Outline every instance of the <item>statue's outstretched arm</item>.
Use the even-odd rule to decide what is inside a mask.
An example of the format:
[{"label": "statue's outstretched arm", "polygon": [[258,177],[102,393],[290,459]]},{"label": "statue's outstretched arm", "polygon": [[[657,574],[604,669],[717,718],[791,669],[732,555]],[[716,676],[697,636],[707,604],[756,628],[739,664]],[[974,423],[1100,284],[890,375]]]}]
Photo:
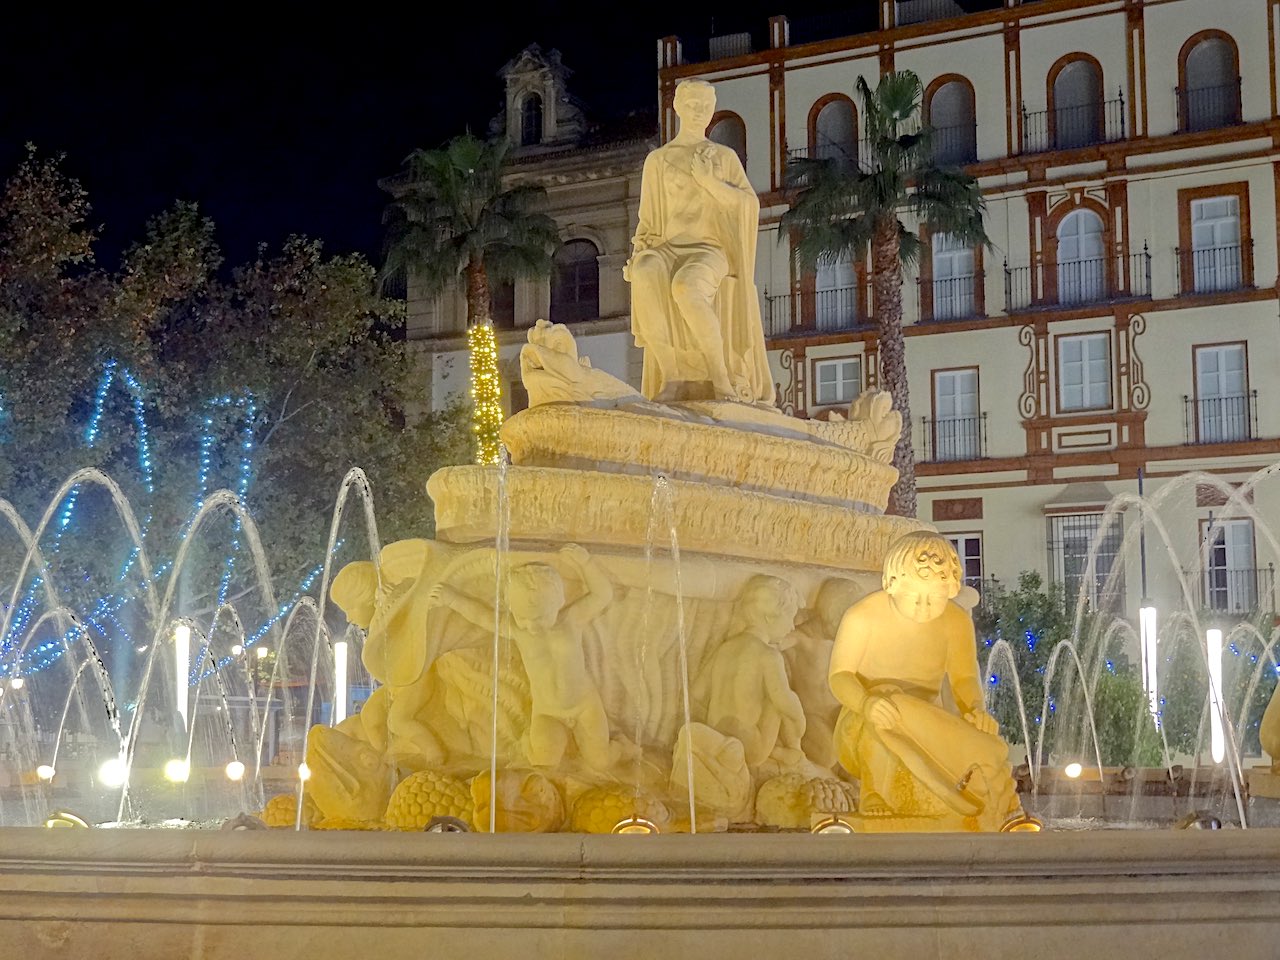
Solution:
[{"label": "statue's outstretched arm", "polygon": [[573,603],[566,611],[566,616],[571,616],[575,622],[584,624],[593,620],[607,609],[614,599],[613,585],[606,574],[596,565],[591,564],[589,555],[584,548],[576,544],[570,544],[561,549],[560,553],[569,563],[575,567],[583,580],[587,591],[585,595]]},{"label": "statue's outstretched arm", "polygon": [[456,613],[481,629],[492,630],[494,625],[493,608],[465,594],[448,584],[439,583],[430,591],[428,599],[431,606],[443,606]]}]

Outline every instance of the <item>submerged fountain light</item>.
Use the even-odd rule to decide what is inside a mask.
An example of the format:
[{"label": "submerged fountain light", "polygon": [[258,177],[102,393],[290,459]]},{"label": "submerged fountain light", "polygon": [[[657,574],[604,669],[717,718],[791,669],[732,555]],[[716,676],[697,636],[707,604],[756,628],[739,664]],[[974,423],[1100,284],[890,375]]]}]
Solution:
[{"label": "submerged fountain light", "polygon": [[1182,818],[1174,825],[1176,829],[1197,829],[1216,830],[1222,828],[1222,822],[1218,817],[1205,811],[1193,811]]},{"label": "submerged fountain light", "polygon": [[1063,767],[1063,774],[1070,779],[1077,779],[1082,775],[1083,767],[1081,763],[1072,761]]},{"label": "submerged fountain light", "polygon": [[306,762],[303,762],[298,765],[297,770],[299,780],[304,782],[310,779],[311,775],[311,770]]},{"label": "submerged fountain light", "polygon": [[424,829],[424,832],[441,833],[456,832],[460,833],[471,832],[471,827],[464,821],[457,817],[446,815],[433,816]]},{"label": "submerged fountain light", "polygon": [[611,833],[621,835],[654,835],[660,832],[656,824],[648,819],[636,815],[620,821],[612,828]]},{"label": "submerged fountain light", "polygon": [[246,770],[245,764],[238,760],[233,760],[226,765],[224,769],[225,774],[228,779],[234,782],[242,779]]},{"label": "submerged fountain light", "polygon": [[163,768],[163,773],[166,779],[173,783],[185,783],[189,779],[190,773],[190,765],[187,760],[179,758],[167,760]]},{"label": "submerged fountain light", "polygon": [[44,823],[45,828],[89,828],[89,823],[77,815],[65,810],[55,810],[45,818]]},{"label": "submerged fountain light", "polygon": [[811,827],[811,834],[850,834],[854,833],[852,825],[837,815],[833,815],[820,820]]},{"label": "submerged fountain light", "polygon": [[24,678],[20,676],[15,676],[10,681],[10,687],[14,690],[19,690],[23,688],[24,684]]},{"label": "submerged fountain light", "polygon": [[56,773],[54,766],[46,764],[41,764],[36,769],[37,776],[40,780],[48,782],[53,780]]},{"label": "submerged fountain light", "polygon": [[108,787],[114,788],[122,786],[128,778],[128,766],[123,757],[115,757],[104,762],[98,769],[98,777],[102,784]]},{"label": "submerged fountain light", "polygon": [[1222,682],[1223,635],[1221,629],[1211,628],[1206,630],[1206,648],[1208,664],[1211,737],[1211,752],[1214,763],[1221,763],[1225,755],[1225,739],[1220,694]]},{"label": "submerged fountain light", "polygon": [[231,647],[230,652],[233,657],[239,657],[246,651],[242,644],[236,644]]},{"label": "submerged fountain light", "polygon": [[1042,832],[1044,828],[1042,821],[1032,815],[1022,812],[1013,816],[1001,826],[1000,832],[1005,833],[1030,832]]}]

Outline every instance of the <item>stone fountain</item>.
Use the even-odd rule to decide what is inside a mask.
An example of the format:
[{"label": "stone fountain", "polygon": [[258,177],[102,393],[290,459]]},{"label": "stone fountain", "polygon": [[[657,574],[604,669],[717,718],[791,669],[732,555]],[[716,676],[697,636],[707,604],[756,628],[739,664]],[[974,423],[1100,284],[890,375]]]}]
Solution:
[{"label": "stone fountain", "polygon": [[[438,538],[388,544],[374,560],[348,565],[332,583],[332,598],[367,635],[362,660],[381,685],[356,717],[312,729],[305,749],[310,778],[266,805],[273,824],[339,829],[265,831],[238,817],[223,831],[0,829],[0,939],[14,956],[337,956],[419,957],[423,951],[484,957],[849,956],[864,949],[892,956],[1067,956],[1127,949],[1142,955],[1273,957],[1280,840],[1275,830],[1088,832],[982,836],[1017,821],[1006,748],[983,705],[972,629],[953,552],[919,523],[883,514],[895,473],[888,460],[903,425],[884,394],[863,394],[844,418],[799,422],[773,408],[751,273],[757,207],[734,154],[702,137],[714,103],[706,85],[684,84],[676,98],[682,134],[647,160],[632,279],[635,331],[647,364],[641,393],[589,365],[566,328],[539,322],[520,358],[532,405],[502,428],[510,463],[449,468],[430,478]],[[595,837],[606,832],[702,836]]]},{"label": "stone fountain", "polygon": [[[903,425],[887,394],[869,391],[831,421],[799,421],[775,409],[752,273],[759,204],[733,151],[704,138],[715,95],[707,84],[688,83],[677,96],[682,132],[646,160],[634,256],[628,265],[636,338],[646,351],[642,393],[590,366],[567,327],[540,321],[529,333],[520,364],[531,407],[506,421],[500,434],[511,465],[447,467],[429,478],[438,539],[391,543],[378,561],[348,565],[333,584],[332,599],[367,633],[363,663],[381,686],[359,715],[334,728],[314,727],[307,748],[313,824],[385,823],[421,829],[436,817],[457,817],[482,830],[572,831],[803,828],[832,817],[864,830],[997,829],[1018,810],[1005,745],[983,705],[971,621],[954,602],[962,582],[954,552],[939,536],[911,535],[921,524],[883,513],[897,471],[888,464]],[[945,676],[954,712],[937,706]],[[859,802],[853,776],[865,780]]]}]

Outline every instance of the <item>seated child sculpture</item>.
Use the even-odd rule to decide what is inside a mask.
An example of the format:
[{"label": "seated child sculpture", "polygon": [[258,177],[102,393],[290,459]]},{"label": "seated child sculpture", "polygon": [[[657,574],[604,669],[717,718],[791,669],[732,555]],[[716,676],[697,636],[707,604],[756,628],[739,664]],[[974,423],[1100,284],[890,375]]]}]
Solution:
[{"label": "seated child sculpture", "polygon": [[760,765],[778,750],[789,751],[791,759],[801,759],[800,747],[805,728],[805,716],[800,699],[790,687],[780,646],[793,630],[800,601],[794,589],[785,580],[759,574],[748,581],[735,604],[727,636],[699,678],[698,700],[706,703],[706,724],[724,735],[742,742],[746,761],[751,768]]},{"label": "seated child sculpture", "polygon": [[[952,545],[935,533],[906,534],[891,545],[884,563],[883,589],[860,600],[843,617],[833,649],[829,676],[831,689],[843,706],[836,732],[836,747],[842,765],[861,782],[859,813],[866,817],[930,817],[943,826],[949,814],[953,828],[997,830],[1019,808],[1005,741],[999,736],[997,721],[984,709],[972,621],[953,601],[963,585],[959,562]],[[960,715],[940,703],[945,683]]]},{"label": "seated child sculpture", "polygon": [[[531,714],[525,754],[532,765],[545,767],[559,765],[572,737],[584,762],[597,771],[606,769],[617,757],[619,745],[611,744],[608,719],[599,691],[587,672],[583,643],[586,626],[606,609],[614,597],[612,585],[599,568],[590,564],[587,550],[576,544],[562,548],[559,555],[576,568],[586,587],[586,594],[571,604],[566,604],[564,581],[556,568],[546,563],[525,563],[510,570],[509,615],[498,622],[505,638],[514,641],[530,683]],[[493,631],[495,624],[494,608],[443,582],[432,588],[429,602],[442,604],[484,630]]]},{"label": "seated child sculpture", "polygon": [[831,769],[837,761],[834,749],[834,730],[842,706],[831,693],[828,677],[830,660],[835,638],[844,614],[866,589],[858,582],[840,577],[834,577],[825,581],[815,597],[810,615],[799,624],[793,636],[795,642],[785,653],[791,684],[804,705],[806,722],[802,745],[805,757],[822,767]]}]

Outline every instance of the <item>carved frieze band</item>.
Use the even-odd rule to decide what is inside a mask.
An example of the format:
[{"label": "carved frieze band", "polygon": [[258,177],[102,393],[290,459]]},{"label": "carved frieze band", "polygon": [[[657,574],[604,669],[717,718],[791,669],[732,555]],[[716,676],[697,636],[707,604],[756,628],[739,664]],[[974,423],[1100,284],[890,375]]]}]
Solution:
[{"label": "carved frieze band", "polygon": [[983,518],[983,499],[979,497],[965,498],[937,499],[932,502],[932,518],[934,522],[939,522],[965,520],[979,520]]}]

